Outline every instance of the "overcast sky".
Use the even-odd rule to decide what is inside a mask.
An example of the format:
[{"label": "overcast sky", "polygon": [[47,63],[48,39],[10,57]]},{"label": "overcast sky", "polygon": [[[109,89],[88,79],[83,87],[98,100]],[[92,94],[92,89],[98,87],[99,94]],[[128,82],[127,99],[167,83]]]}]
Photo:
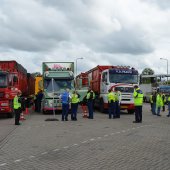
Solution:
[{"label": "overcast sky", "polygon": [[84,57],[82,60],[78,59],[77,64],[78,72],[83,72],[98,65],[128,65],[136,68],[140,72],[147,67],[152,68],[157,73],[167,73],[167,60],[160,60],[161,57],[170,60],[170,0],[0,0],[0,60],[15,60],[24,66],[30,72],[41,72],[41,68],[42,62],[47,61],[51,62],[54,61],[69,61],[76,62],[76,58]]}]

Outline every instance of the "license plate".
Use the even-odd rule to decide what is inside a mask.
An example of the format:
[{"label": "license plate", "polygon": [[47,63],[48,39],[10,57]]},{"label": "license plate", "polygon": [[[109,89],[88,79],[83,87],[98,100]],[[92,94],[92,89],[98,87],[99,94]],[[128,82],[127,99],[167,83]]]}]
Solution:
[{"label": "license plate", "polygon": [[129,108],[126,106],[121,106],[121,108],[125,109]]}]

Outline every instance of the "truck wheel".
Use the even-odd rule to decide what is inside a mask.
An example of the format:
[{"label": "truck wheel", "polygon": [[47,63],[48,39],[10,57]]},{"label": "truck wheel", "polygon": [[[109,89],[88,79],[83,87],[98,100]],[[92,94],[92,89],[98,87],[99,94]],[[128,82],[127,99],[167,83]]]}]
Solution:
[{"label": "truck wheel", "polygon": [[134,114],[134,110],[128,110],[128,114]]},{"label": "truck wheel", "polygon": [[104,108],[104,103],[102,98],[100,101],[100,104],[99,109],[101,113],[104,113],[105,109]]}]

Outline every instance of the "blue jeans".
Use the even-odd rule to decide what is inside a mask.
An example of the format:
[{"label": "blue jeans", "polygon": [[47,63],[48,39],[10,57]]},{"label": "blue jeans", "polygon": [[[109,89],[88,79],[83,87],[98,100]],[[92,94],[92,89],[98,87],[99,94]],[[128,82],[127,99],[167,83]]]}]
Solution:
[{"label": "blue jeans", "polygon": [[152,103],[152,114],[156,115],[156,103]]},{"label": "blue jeans", "polygon": [[161,107],[159,107],[161,106],[157,107],[157,115],[160,115]]},{"label": "blue jeans", "polygon": [[168,106],[169,114],[168,114],[170,117],[170,102],[168,102]]}]

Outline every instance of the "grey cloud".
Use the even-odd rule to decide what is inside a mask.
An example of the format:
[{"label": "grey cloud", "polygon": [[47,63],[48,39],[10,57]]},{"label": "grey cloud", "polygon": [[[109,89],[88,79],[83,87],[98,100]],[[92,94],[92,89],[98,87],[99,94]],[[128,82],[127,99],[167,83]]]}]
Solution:
[{"label": "grey cloud", "polygon": [[170,7],[170,1],[168,0],[142,0],[140,1],[145,1],[147,4],[148,2],[156,5],[160,8],[163,9],[169,9]]}]

